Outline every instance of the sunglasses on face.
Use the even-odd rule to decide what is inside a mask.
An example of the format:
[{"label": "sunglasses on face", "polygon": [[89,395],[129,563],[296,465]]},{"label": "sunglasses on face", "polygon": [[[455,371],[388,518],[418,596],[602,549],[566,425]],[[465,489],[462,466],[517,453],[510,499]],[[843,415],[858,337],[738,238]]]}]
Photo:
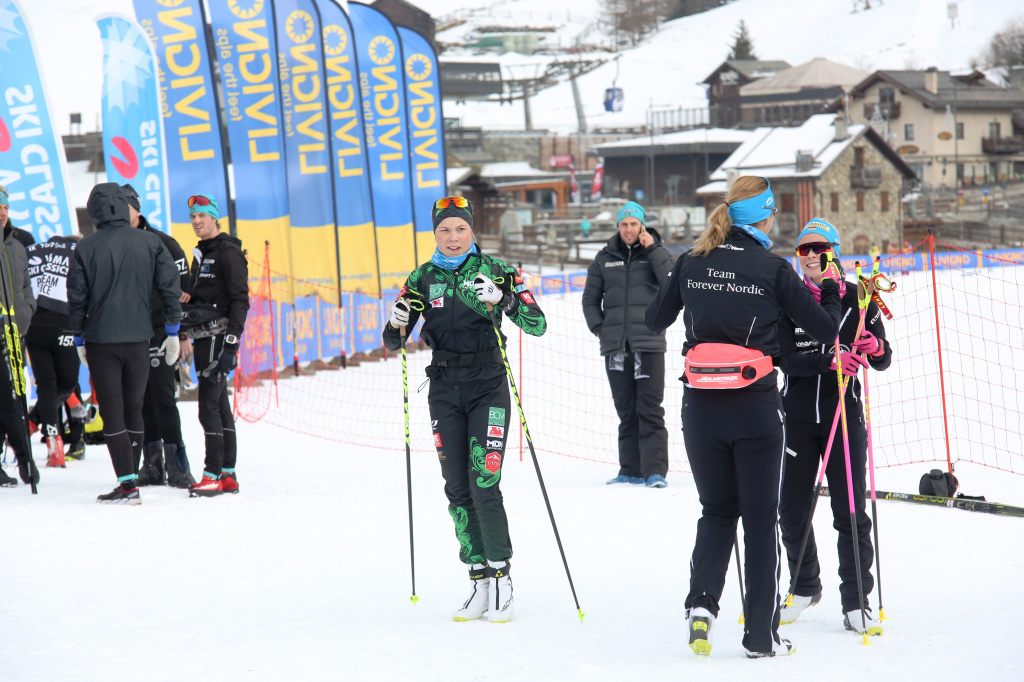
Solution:
[{"label": "sunglasses on face", "polygon": [[811,243],[802,244],[796,247],[796,251],[799,256],[807,256],[811,253],[818,255],[822,254],[832,249],[836,244],[828,242],[809,242]]},{"label": "sunglasses on face", "polygon": [[472,214],[472,210],[471,206],[466,198],[461,196],[454,197],[444,197],[434,202],[435,215],[438,211],[444,210],[450,206],[469,210]]},{"label": "sunglasses on face", "polygon": [[189,209],[197,205],[202,206],[207,206],[211,205],[210,199],[204,196],[200,195],[196,195],[189,197],[188,202]]}]

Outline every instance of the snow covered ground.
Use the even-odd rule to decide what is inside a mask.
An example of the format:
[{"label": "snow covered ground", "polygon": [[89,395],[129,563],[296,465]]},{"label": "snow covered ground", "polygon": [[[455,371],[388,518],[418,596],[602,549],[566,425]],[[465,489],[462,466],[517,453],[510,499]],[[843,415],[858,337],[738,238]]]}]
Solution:
[{"label": "snow covered ground", "polygon": [[[1024,520],[893,502],[879,502],[886,634],[865,647],[841,626],[835,551],[822,550],[824,601],[782,632],[799,647],[794,657],[751,662],[742,657],[737,575],[729,573],[711,659],[696,658],[686,646],[683,606],[698,505],[691,477],[673,473],[665,490],[604,485],[614,467],[542,454],[543,472],[586,620],[579,624],[530,460],[508,457],[503,484],[515,549],[516,618],[507,625],[449,621],[467,590],[434,456],[416,454],[413,464],[418,606],[411,606],[404,452],[398,439],[393,452],[342,446],[258,423],[239,428],[241,494],[213,499],[189,499],[182,490],[144,488],[140,508],[99,506],[93,500],[115,484],[105,447],[89,446],[87,459],[64,470],[43,470],[39,496],[31,497],[27,486],[0,490],[0,517],[4,522],[0,652],[3,681],[140,679],[279,680],[667,680],[699,675],[701,680],[730,680],[753,674],[765,680],[867,679],[1020,680],[1019,610],[1024,592],[1017,575],[1024,558]],[[1024,506],[1024,489],[1018,476],[963,464],[958,472],[991,499]],[[879,488],[914,491],[924,465],[880,470]],[[195,472],[201,467],[201,434],[193,403],[182,403],[182,416]],[[814,521],[821,548],[831,548],[834,535],[825,504]],[[429,424],[414,420],[413,430],[425,433]]]}]

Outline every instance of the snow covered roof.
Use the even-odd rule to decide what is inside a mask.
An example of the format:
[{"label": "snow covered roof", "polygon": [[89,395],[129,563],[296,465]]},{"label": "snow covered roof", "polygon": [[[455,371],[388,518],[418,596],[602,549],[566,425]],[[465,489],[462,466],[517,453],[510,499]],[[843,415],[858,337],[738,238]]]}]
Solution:
[{"label": "snow covered roof", "polygon": [[798,92],[803,89],[820,89],[834,87],[840,87],[845,90],[853,87],[869,76],[868,72],[828,60],[822,57],[817,57],[809,62],[779,72],[771,76],[757,80],[740,88],[740,96],[749,96],[792,93]]},{"label": "snow covered roof", "polygon": [[738,72],[748,79],[762,78],[792,67],[788,62],[780,60],[763,61],[759,60],[726,60],[716,70],[701,82],[705,84],[711,84],[717,74],[726,69],[731,69]]},{"label": "snow covered roof", "polygon": [[[755,175],[768,178],[817,178],[829,168],[846,149],[865,136],[907,177],[913,177],[913,172],[868,125],[848,125],[848,136],[843,140],[836,140],[834,123],[837,116],[829,114],[820,114],[810,117],[801,127],[759,128],[709,177],[712,182],[697,190],[698,194],[718,193],[724,191],[729,170],[735,170],[744,175]],[[797,152],[809,153],[814,159],[809,170],[796,170]]]},{"label": "snow covered roof", "polygon": [[752,131],[731,129],[713,128],[702,128],[690,130],[632,138],[594,145],[596,150],[600,151],[641,146],[676,145],[698,143],[718,143],[723,142],[741,144],[747,140],[752,135]]},{"label": "snow covered roof", "polygon": [[473,169],[468,167],[450,167],[446,169],[446,183],[448,188],[452,188],[460,184],[468,177],[474,173]]}]

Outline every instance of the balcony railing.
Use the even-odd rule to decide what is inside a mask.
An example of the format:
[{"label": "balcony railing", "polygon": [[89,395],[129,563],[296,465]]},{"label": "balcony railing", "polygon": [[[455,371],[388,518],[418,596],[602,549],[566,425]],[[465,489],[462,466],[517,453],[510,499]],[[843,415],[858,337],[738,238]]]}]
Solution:
[{"label": "balcony railing", "polygon": [[891,120],[898,119],[901,114],[901,103],[898,101],[886,104],[864,103],[864,117],[869,120],[873,117],[876,108],[881,108],[881,118]]},{"label": "balcony railing", "polygon": [[1013,136],[1015,137],[982,138],[982,148],[984,153],[989,154],[1009,154],[1018,153],[1024,150],[1024,136]]},{"label": "balcony railing", "polygon": [[851,186],[854,188],[870,189],[879,187],[882,183],[882,167],[879,165],[865,165],[851,167]]}]

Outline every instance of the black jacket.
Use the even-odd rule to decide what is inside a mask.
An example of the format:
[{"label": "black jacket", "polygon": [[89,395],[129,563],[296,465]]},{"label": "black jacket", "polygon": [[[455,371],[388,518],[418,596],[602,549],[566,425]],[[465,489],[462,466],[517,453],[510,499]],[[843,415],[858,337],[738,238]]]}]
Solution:
[{"label": "black jacket", "polygon": [[[819,343],[787,317],[780,320],[778,337],[781,356],[786,359],[782,367],[786,377],[782,393],[787,420],[818,423],[833,420],[838,402],[838,385],[836,372],[832,367],[835,345],[833,336],[829,342]],[[850,351],[859,322],[859,312],[856,285],[847,281],[846,292],[842,299],[842,321],[839,335],[842,352]],[[868,356],[869,365],[878,372],[889,368],[892,355],[891,347],[885,339],[885,332],[879,308],[872,302],[867,309],[865,327],[881,341],[885,352],[877,357]],[[853,388],[846,393],[846,406],[848,417],[862,414],[859,376],[854,378]]]},{"label": "black jacket", "polygon": [[[183,293],[191,293],[191,275],[187,258],[183,250],[176,240],[170,235],[155,229],[148,222],[144,216],[140,216],[138,229],[142,229],[157,236],[168,251],[178,271],[180,288]],[[164,316],[162,300],[158,292],[154,291],[150,302],[151,320],[154,336],[164,335]]]},{"label": "black jacket", "polygon": [[242,244],[240,240],[225,233],[220,233],[211,239],[200,241],[193,252],[194,256],[191,269],[191,302],[210,304],[222,311],[228,319],[227,334],[241,337],[243,332],[249,307],[248,286],[248,269],[247,260],[241,248]]},{"label": "black jacket", "polygon": [[180,287],[176,269],[168,251],[154,234],[130,228],[128,206],[118,184],[104,183],[94,187],[88,201],[88,210],[98,230],[83,238],[76,248],[68,284],[68,309],[73,334],[91,343],[106,344],[148,341],[153,334],[150,316],[151,293],[156,290],[162,299],[168,333],[176,333],[180,324]]},{"label": "black jacket", "polygon": [[[479,301],[472,283],[479,272],[491,278],[505,277],[512,294],[507,311],[497,305],[494,310],[500,327],[503,312],[526,333],[537,336],[546,332],[546,320],[542,311],[513,268],[500,260],[484,254],[472,253],[457,270],[448,270],[428,262],[415,269],[406,280],[405,290],[415,292],[425,305],[422,313],[412,310],[408,330],[412,329],[422,314],[424,321],[419,337],[433,350],[461,354],[480,353],[497,349],[497,339],[493,326],[484,304]],[[455,386],[464,382],[490,380],[504,376],[505,371],[499,355],[476,367],[428,366],[427,375]],[[401,345],[400,332],[386,323],[381,336],[386,349],[397,350]]]},{"label": "black jacket", "polygon": [[77,246],[74,240],[61,236],[54,236],[45,242],[32,244],[28,249],[28,274],[38,306],[35,317],[41,317],[45,311],[57,313],[65,318],[68,316],[67,287],[71,269],[74,264],[74,252]]},{"label": "black jacket", "polygon": [[660,235],[653,229],[646,228],[655,241],[650,247],[642,247],[638,242],[632,246],[624,245],[619,234],[613,235],[588,268],[586,284],[582,297],[584,316],[591,332],[600,334],[600,347],[602,355],[628,350],[647,352],[666,352],[665,331],[653,332],[648,329],[644,320],[647,307],[653,301],[672,268],[672,256],[661,243]]},{"label": "black jacket", "polygon": [[[820,307],[787,260],[769,252],[752,237],[733,227],[724,243],[705,256],[694,256],[689,251],[677,260],[668,279],[647,311],[646,322],[649,329],[661,331],[671,325],[685,305],[684,317],[686,333],[683,354],[699,343],[715,343],[732,344],[756,349],[769,356],[779,358],[780,346],[777,337],[778,323],[785,313],[798,322],[813,337],[823,341],[835,337],[840,322],[840,303],[837,283],[825,282]],[[754,385],[775,388],[774,372]]]}]

